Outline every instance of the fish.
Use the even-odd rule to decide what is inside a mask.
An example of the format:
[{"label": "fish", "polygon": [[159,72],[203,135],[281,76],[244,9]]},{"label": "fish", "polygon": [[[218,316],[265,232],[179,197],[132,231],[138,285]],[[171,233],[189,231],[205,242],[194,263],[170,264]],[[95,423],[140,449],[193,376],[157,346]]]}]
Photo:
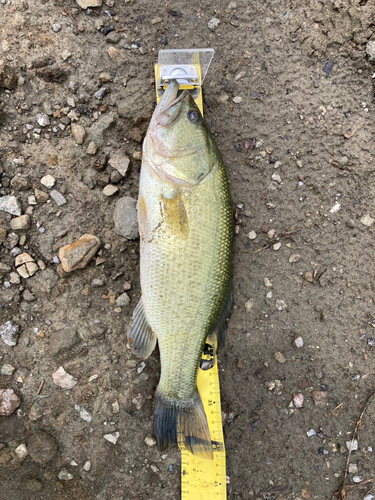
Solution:
[{"label": "fish", "polygon": [[232,305],[231,276],[231,262],[233,231],[233,213],[228,181],[222,157],[196,103],[187,90],[179,91],[178,81],[171,81],[154,110],[144,142],[137,207],[140,238],[140,270],[141,298],[134,311],[127,335],[133,353],[147,360],[158,342],[161,372],[154,399],[153,430],[161,453],[176,444],[185,446],[188,451],[202,458],[213,459],[213,453],[207,420],[197,386],[197,371],[207,338],[219,346],[224,343],[225,330]]}]

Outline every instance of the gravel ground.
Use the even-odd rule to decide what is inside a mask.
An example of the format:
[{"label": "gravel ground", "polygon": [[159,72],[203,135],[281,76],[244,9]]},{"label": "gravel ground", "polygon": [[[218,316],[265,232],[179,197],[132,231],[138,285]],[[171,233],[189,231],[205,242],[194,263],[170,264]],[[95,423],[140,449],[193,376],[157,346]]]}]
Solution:
[{"label": "gravel ground", "polygon": [[[32,1],[0,0],[0,82],[0,498],[10,500],[38,499],[117,500],[180,499],[180,459],[177,449],[161,456],[152,437],[152,401],[160,370],[157,352],[144,363],[134,357],[126,346],[125,333],[139,296],[139,256],[135,210],[141,161],[141,146],[155,103],[153,68],[159,49],[213,47],[216,53],[204,85],[204,115],[227,165],[236,220],[236,235],[233,256],[235,305],[229,325],[227,342],[219,356],[224,431],[227,455],[228,499],[282,500],[329,499],[343,484],[347,460],[347,500],[372,500],[374,473],[374,350],[375,346],[374,237],[375,207],[374,148],[375,0],[313,0],[202,2],[124,0],[36,0]],[[348,460],[350,442],[362,411],[361,429]]]}]

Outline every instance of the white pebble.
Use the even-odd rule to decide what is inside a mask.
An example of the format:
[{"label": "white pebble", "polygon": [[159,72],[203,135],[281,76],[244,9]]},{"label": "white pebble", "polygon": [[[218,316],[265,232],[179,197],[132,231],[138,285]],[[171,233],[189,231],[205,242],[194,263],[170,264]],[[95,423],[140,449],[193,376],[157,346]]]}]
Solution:
[{"label": "white pebble", "polygon": [[248,234],[248,238],[251,240],[254,240],[256,237],[257,236],[255,231],[253,230]]},{"label": "white pebble", "polygon": [[83,464],[83,468],[85,471],[89,471],[91,468],[91,461],[86,461],[84,465]]},{"label": "white pebble", "polygon": [[311,430],[307,431],[307,433],[306,433],[308,437],[311,437],[316,435],[316,431],[313,429],[309,429]]},{"label": "white pebble", "polygon": [[276,251],[280,249],[281,247],[281,242],[278,242],[273,245],[273,250]]},{"label": "white pebble", "polygon": [[116,444],[118,439],[120,435],[120,434],[117,430],[117,432],[106,434],[103,435],[104,439],[105,439],[109,442],[113,444]]},{"label": "white pebble", "polygon": [[45,186],[49,188],[51,188],[54,186],[55,182],[55,178],[48,174],[42,178],[40,182]]},{"label": "white pebble", "polygon": [[294,341],[294,342],[297,348],[299,348],[303,347],[304,343],[302,337],[301,336],[297,337]]},{"label": "white pebble", "polygon": [[346,441],[346,445],[348,450],[352,449],[351,450],[353,451],[358,450],[358,441],[356,440],[354,440],[353,443],[350,441]]}]

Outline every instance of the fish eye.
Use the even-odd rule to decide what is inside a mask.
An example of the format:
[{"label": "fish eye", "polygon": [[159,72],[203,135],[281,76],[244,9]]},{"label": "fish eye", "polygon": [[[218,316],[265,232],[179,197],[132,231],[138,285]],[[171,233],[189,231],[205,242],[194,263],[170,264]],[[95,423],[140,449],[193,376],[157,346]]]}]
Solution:
[{"label": "fish eye", "polygon": [[199,113],[195,110],[189,110],[188,115],[187,115],[189,120],[193,123],[195,123],[199,118]]}]

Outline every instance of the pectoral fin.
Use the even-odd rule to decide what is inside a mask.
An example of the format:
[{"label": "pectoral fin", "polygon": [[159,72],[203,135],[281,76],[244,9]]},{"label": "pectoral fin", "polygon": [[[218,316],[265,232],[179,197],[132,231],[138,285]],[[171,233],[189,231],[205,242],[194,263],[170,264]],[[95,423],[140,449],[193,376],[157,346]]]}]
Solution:
[{"label": "pectoral fin", "polygon": [[175,190],[171,198],[161,195],[161,208],[164,227],[174,236],[183,239],[187,239],[189,235],[189,228],[188,219],[183,199],[179,190]]},{"label": "pectoral fin", "polygon": [[133,313],[132,320],[127,335],[133,353],[145,359],[149,357],[156,345],[157,339],[150,326],[145,315],[143,304],[141,298]]}]

